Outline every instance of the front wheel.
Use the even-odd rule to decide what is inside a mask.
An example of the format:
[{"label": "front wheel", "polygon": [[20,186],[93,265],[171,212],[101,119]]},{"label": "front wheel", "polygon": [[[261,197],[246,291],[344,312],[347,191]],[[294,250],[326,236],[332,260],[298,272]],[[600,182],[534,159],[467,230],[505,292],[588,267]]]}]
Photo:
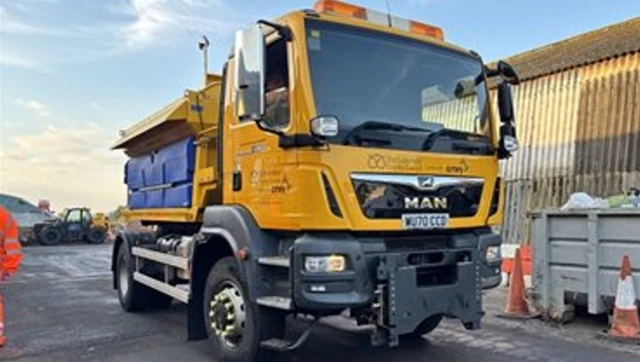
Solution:
[{"label": "front wheel", "polygon": [[275,357],[273,352],[260,349],[260,342],[273,338],[279,338],[283,336],[285,327],[284,314],[279,311],[259,307],[249,301],[245,285],[240,278],[236,259],[232,257],[227,257],[220,260],[212,267],[206,283],[204,297],[204,320],[208,336],[213,345],[217,359],[226,362],[240,362],[267,361]]},{"label": "front wheel", "polygon": [[86,241],[90,244],[103,244],[106,238],[106,230],[105,230],[101,228],[91,228],[88,233],[86,237]]},{"label": "front wheel", "polygon": [[442,320],[444,315],[435,315],[425,319],[413,332],[405,335],[400,336],[402,342],[409,342],[421,340],[423,336],[431,332],[436,329]]},{"label": "front wheel", "polygon": [[38,232],[37,238],[37,242],[41,245],[46,246],[53,246],[59,244],[63,236],[61,230],[54,226],[46,226]]}]

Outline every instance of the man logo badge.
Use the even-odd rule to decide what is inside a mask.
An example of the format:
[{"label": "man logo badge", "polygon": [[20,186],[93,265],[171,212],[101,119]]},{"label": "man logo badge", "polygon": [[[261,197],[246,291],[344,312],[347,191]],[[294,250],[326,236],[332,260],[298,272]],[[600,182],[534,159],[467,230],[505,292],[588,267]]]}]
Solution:
[{"label": "man logo badge", "polygon": [[448,209],[448,203],[446,197],[404,197],[404,205],[406,209],[431,209],[433,210],[438,209]]},{"label": "man logo badge", "polygon": [[420,188],[430,189],[434,187],[435,183],[435,178],[430,176],[423,176],[425,177],[420,176],[419,178],[418,176],[418,184]]}]

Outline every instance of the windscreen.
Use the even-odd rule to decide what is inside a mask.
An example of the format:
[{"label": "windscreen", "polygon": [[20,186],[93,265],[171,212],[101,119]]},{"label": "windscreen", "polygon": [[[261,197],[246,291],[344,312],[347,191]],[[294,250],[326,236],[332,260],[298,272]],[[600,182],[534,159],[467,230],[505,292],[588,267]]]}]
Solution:
[{"label": "windscreen", "polygon": [[[442,135],[456,136],[451,138],[468,140],[475,135],[480,135],[487,118],[487,96],[482,64],[479,58],[442,47],[403,37],[337,24],[309,20],[307,24],[307,44],[313,92],[317,115],[335,115],[340,121],[340,133],[329,141],[334,143],[391,148],[407,148],[427,151],[425,144],[430,132]],[[435,143],[431,139],[427,144]]]}]

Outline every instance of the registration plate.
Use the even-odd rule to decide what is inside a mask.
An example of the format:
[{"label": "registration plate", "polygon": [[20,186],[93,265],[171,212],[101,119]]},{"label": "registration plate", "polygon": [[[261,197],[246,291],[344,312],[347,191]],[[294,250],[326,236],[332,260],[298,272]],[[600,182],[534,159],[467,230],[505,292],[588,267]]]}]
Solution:
[{"label": "registration plate", "polygon": [[441,229],[445,228],[448,224],[449,220],[449,213],[431,213],[427,214],[403,214],[402,219],[403,229],[420,229],[424,230],[437,229]]}]

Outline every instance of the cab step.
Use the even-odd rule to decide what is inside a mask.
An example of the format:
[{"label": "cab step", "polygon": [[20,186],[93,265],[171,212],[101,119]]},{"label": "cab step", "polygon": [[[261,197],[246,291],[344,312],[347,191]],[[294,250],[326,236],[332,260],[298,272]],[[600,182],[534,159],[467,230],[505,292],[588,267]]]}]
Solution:
[{"label": "cab step", "polygon": [[287,351],[288,351],[293,342],[287,340],[274,338],[261,342],[260,346],[264,349],[265,349],[278,352]]},{"label": "cab step", "polygon": [[262,265],[279,267],[288,268],[290,267],[290,258],[287,256],[271,256],[267,257],[259,257],[258,259],[258,263]]},{"label": "cab step", "polygon": [[301,346],[308,338],[313,328],[319,320],[317,317],[298,338],[294,341],[285,340],[276,338],[263,341],[260,344],[261,348],[277,352],[286,352],[294,350]]},{"label": "cab step", "polygon": [[288,311],[293,311],[293,303],[291,298],[276,296],[264,296],[257,299],[257,304],[266,307],[278,309]]}]

